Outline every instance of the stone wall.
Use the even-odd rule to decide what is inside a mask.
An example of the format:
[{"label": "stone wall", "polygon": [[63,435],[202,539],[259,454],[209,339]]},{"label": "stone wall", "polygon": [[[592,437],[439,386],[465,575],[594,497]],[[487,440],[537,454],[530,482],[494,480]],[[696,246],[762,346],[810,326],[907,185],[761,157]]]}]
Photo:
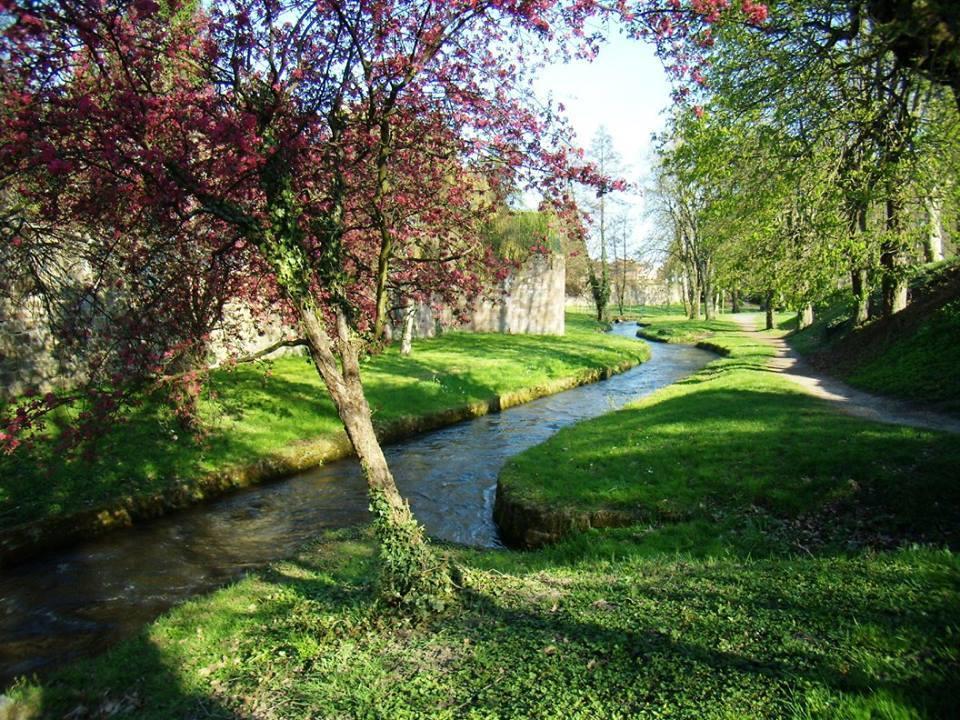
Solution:
[{"label": "stone wall", "polygon": [[[624,306],[656,306],[683,302],[677,286],[659,282],[650,282],[641,286],[628,286],[624,295]],[[565,303],[569,308],[584,311],[594,311],[594,300],[588,291],[579,296],[565,296]],[[614,289],[611,289],[611,294],[608,306],[608,312],[616,312],[617,306],[617,298]]]},{"label": "stone wall", "polygon": [[39,322],[45,312],[39,298],[34,296],[15,302],[6,298],[0,299],[0,402],[12,395],[18,395],[35,386],[45,392],[53,389],[70,377],[53,353],[54,342],[45,322]]},{"label": "stone wall", "polygon": [[478,302],[468,323],[459,325],[448,310],[436,311],[428,305],[421,305],[417,308],[414,326],[414,337],[432,337],[441,329],[456,329],[477,332],[495,332],[513,334],[565,334],[565,263],[562,255],[543,256],[535,255],[503,282],[503,298],[495,301],[486,300]]},{"label": "stone wall", "polygon": [[[462,326],[457,324],[449,311],[434,312],[428,305],[419,307],[414,330],[417,337],[435,336],[438,327],[483,332],[564,334],[564,261],[562,256],[535,256],[504,282],[506,294],[502,300],[479,302],[470,322]],[[17,304],[0,298],[0,402],[34,387],[42,392],[67,387],[78,379],[75,372],[55,357],[53,339],[47,328],[44,309],[38,297],[29,297]],[[211,344],[211,364],[219,364],[229,355],[248,355],[269,346],[288,335],[279,320],[256,320],[246,308],[234,303],[228,307],[225,322],[228,333],[214,331]],[[275,355],[303,352],[302,348],[280,349]],[[233,339],[227,347],[227,337]]]}]

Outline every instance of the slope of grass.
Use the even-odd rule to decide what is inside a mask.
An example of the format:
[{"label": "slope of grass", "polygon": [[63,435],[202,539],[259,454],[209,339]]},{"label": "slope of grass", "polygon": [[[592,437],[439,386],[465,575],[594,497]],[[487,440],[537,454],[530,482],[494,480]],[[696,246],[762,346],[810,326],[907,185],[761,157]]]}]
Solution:
[{"label": "slope of grass", "polygon": [[[248,464],[295,443],[337,432],[341,427],[332,404],[313,367],[305,357],[283,357],[265,367],[244,366],[232,371],[215,371],[202,408],[209,434],[201,443],[180,429],[159,404],[148,402],[133,411],[130,420],[97,441],[96,459],[60,460],[49,442],[33,452],[0,457],[0,524],[14,524],[96,506],[119,496],[156,493],[175,483],[228,466]],[[585,316],[570,315],[565,337],[453,333],[417,342],[412,356],[404,358],[393,348],[371,359],[362,367],[368,397],[377,423],[446,410],[593,370],[647,357],[646,347],[632,339],[602,334],[598,325]]]},{"label": "slope of grass", "polygon": [[912,302],[906,309],[888,319],[876,319],[859,329],[851,326],[853,305],[848,293],[838,293],[820,309],[814,326],[789,336],[790,345],[825,370],[862,389],[935,406],[939,410],[956,414],[960,413],[960,263],[953,261],[929,266],[918,273],[911,283]]},{"label": "slope of grass", "polygon": [[[801,532],[794,541],[801,545],[835,541],[841,525],[855,526],[865,542],[894,542],[898,537],[960,541],[960,489],[955,481],[955,469],[960,461],[960,446],[954,436],[917,429],[864,422],[836,412],[829,404],[808,395],[786,379],[765,370],[772,348],[734,331],[713,335],[709,342],[729,353],[693,376],[621,410],[562,430],[548,441],[513,458],[502,471],[500,482],[512,499],[561,512],[626,511],[657,526],[655,532],[683,550],[708,542],[712,530],[739,534],[752,552],[764,552],[763,535],[750,534],[751,525],[760,522],[778,525],[783,532]],[[667,330],[684,332],[682,320],[665,319]]]},{"label": "slope of grass", "polygon": [[960,414],[960,297],[934,309],[908,337],[893,340],[879,353],[866,355],[856,367],[843,376],[853,385],[875,392],[938,405],[942,410]]}]

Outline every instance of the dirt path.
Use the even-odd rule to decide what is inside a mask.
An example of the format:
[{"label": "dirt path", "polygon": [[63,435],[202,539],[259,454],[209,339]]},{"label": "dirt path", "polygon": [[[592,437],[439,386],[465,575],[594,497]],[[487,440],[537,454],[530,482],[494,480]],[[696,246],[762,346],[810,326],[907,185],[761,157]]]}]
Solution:
[{"label": "dirt path", "polygon": [[814,396],[833,402],[840,411],[869,420],[956,433],[960,433],[960,420],[938,413],[918,408],[907,402],[879,396],[855,389],[840,381],[825,375],[805,361],[781,338],[767,336],[757,329],[762,318],[759,314],[732,314],[727,317],[738,323],[744,331],[775,348],[777,354],[770,362],[771,369],[784,375]]}]

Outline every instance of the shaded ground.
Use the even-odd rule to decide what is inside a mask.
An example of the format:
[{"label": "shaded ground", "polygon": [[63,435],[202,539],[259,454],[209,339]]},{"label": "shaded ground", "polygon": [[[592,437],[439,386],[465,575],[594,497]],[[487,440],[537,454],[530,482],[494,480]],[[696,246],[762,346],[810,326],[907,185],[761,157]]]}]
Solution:
[{"label": "shaded ground", "polygon": [[[817,309],[813,326],[787,336],[787,342],[815,367],[862,390],[879,395],[921,404],[928,409],[960,417],[960,259],[921,266],[909,280],[910,302],[905,309],[887,318],[876,317],[860,327],[853,324],[854,306],[849,290],[839,290]],[[875,305],[879,298],[873,298],[871,304]]]},{"label": "shaded ground", "polygon": [[931,429],[960,434],[960,419],[919,407],[915,403],[875,395],[854,388],[824,373],[805,360],[780,337],[759,330],[760,316],[752,314],[737,314],[727,316],[738,323],[742,329],[760,342],[768,343],[777,352],[768,365],[771,369],[782,374],[811,394],[834,403],[836,408],[845,413],[873,421]]},{"label": "shaded ground", "polygon": [[372,601],[373,546],[367,533],[339,533],[287,561],[207,598],[188,603],[101,659],[83,662],[43,684],[18,686],[10,694],[41,717],[195,718],[653,718],[950,718],[958,672],[955,633],[958,596],[956,559],[941,552],[915,550],[878,555],[752,559],[735,554],[710,558],[648,556],[637,530],[592,537],[594,553],[572,544],[533,554],[450,550],[460,570],[458,603],[427,622],[410,622],[377,608]]}]

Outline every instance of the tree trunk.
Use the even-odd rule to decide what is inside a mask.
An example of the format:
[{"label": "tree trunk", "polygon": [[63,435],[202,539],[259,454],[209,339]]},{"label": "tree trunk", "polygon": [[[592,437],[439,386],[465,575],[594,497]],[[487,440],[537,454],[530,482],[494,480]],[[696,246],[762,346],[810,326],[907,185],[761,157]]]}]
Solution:
[{"label": "tree trunk", "polygon": [[765,327],[768,331],[774,329],[774,307],[773,309],[774,294],[774,290],[769,290],[765,297]]},{"label": "tree trunk", "polygon": [[298,311],[314,364],[330,394],[350,440],[356,452],[370,488],[383,491],[392,507],[401,515],[409,512],[397,489],[376,436],[369,407],[363,392],[359,369],[359,361],[356,348],[351,340],[345,317],[341,311],[337,313],[338,336],[335,349],[333,340],[329,336],[317,311],[304,303],[300,303]]},{"label": "tree trunk", "polygon": [[690,295],[688,287],[688,280],[685,273],[681,273],[680,282],[681,298],[684,310],[684,314],[688,317],[692,317],[692,309],[689,300]]},{"label": "tree trunk", "polygon": [[907,285],[903,270],[904,261],[902,244],[900,238],[900,230],[902,206],[897,199],[890,197],[886,203],[886,222],[887,236],[882,244],[880,262],[883,271],[882,280],[882,312],[885,317],[889,317],[905,308],[907,303]]},{"label": "tree trunk", "polygon": [[736,288],[731,291],[731,313],[739,313],[741,309],[740,306],[740,297],[739,292]]},{"label": "tree trunk", "polygon": [[797,314],[797,319],[798,329],[802,330],[812,325],[814,320],[814,311],[811,303],[807,303]]},{"label": "tree trunk", "polygon": [[364,394],[360,373],[358,352],[344,314],[339,310],[336,315],[337,336],[335,341],[331,339],[317,310],[307,302],[297,302],[296,306],[315,366],[328,390],[360,463],[369,490],[380,551],[380,591],[383,599],[396,604],[417,604],[428,595],[435,599],[450,592],[450,581],[447,569],[430,551],[422,528],[413,517],[408,504],[399,493],[375,432],[370,409]]},{"label": "tree trunk", "polygon": [[851,287],[856,306],[854,316],[855,325],[860,325],[868,321],[869,315],[869,298],[867,270],[863,268],[854,268],[851,272]]},{"label": "tree trunk", "polygon": [[703,274],[703,283],[704,309],[705,319],[709,321],[714,319],[715,315],[715,300],[713,291],[711,274],[708,267],[704,267]]},{"label": "tree trunk", "polygon": [[928,221],[928,229],[924,244],[925,258],[928,263],[944,260],[943,245],[942,208],[942,199],[934,196],[924,198]]},{"label": "tree trunk", "polygon": [[701,320],[701,288],[699,271],[695,265],[691,265],[688,275],[688,282],[689,302],[690,306],[688,315],[690,319],[697,320]]},{"label": "tree trunk", "polygon": [[[863,325],[869,318],[869,299],[868,276],[866,268],[862,267],[859,260],[851,257],[851,289],[855,303],[854,322],[856,326]],[[863,238],[867,230],[867,204],[859,199],[850,203],[847,210],[849,231],[852,241],[857,240],[857,235]]]},{"label": "tree trunk", "polygon": [[403,308],[403,323],[400,350],[400,354],[404,356],[409,356],[412,351],[412,341],[413,337],[414,321],[416,313],[416,305],[408,301],[408,305]]}]

